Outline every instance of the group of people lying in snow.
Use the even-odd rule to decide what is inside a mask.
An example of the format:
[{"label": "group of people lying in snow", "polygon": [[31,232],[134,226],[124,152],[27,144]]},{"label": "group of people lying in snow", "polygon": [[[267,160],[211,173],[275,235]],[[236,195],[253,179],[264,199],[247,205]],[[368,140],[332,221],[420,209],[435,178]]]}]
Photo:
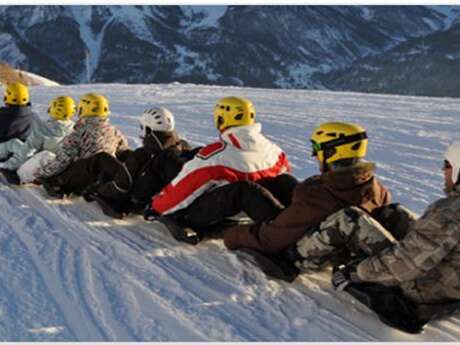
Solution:
[{"label": "group of people lying in snow", "polygon": [[[134,150],[128,147],[127,138],[109,122],[109,101],[102,95],[93,92],[82,96],[77,107],[71,97],[63,96],[52,99],[48,111],[50,118],[44,123],[31,110],[28,88],[21,84],[6,85],[4,107],[0,109],[0,168],[10,182],[41,184],[51,196],[60,197],[71,194],[81,195],[88,201],[96,201],[107,215],[118,218],[131,213],[144,214],[146,219],[167,218],[184,227],[191,227],[202,237],[208,236],[228,218],[243,213],[253,221],[248,224],[237,224],[226,229],[223,235],[225,246],[232,250],[248,249],[279,262],[287,262],[302,272],[318,271],[328,266],[335,267],[332,281],[334,286],[341,289],[351,283],[365,282],[397,287],[406,298],[416,304],[447,304],[460,298],[460,141],[454,141],[447,149],[444,158],[445,197],[431,204],[420,218],[403,206],[391,201],[391,195],[374,174],[375,164],[365,160],[368,144],[365,128],[352,123],[332,122],[320,124],[311,134],[312,155],[317,160],[320,173],[301,182],[291,175],[289,161],[282,149],[264,136],[253,105],[249,100],[239,97],[226,97],[218,101],[214,109],[214,124],[220,135],[220,140],[203,147],[193,148],[176,133],[174,115],[166,108],[158,107],[146,110],[141,116],[140,123],[142,146]],[[75,111],[78,118],[74,125],[72,118]]]}]

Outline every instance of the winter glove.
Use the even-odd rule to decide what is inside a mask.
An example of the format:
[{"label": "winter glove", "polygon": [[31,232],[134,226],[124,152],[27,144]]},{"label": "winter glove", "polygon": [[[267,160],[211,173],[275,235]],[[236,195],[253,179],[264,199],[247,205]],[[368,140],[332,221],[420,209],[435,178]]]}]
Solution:
[{"label": "winter glove", "polygon": [[152,221],[159,216],[159,213],[152,209],[150,204],[147,204],[147,205],[144,210],[144,219],[147,221]]},{"label": "winter glove", "polygon": [[333,286],[336,291],[341,291],[345,289],[347,285],[351,283],[358,282],[363,282],[358,276],[357,272],[356,272],[358,264],[363,260],[358,258],[358,260],[354,260],[350,262],[346,265],[344,265],[334,268],[333,274],[331,282]]}]

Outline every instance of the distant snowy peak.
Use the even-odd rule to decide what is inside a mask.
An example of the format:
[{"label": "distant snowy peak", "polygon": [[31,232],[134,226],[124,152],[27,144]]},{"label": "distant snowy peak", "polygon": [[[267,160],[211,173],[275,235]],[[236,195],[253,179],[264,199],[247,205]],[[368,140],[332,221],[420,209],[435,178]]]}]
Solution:
[{"label": "distant snowy peak", "polygon": [[183,26],[188,25],[187,30],[189,31],[197,28],[214,27],[218,27],[219,23],[218,22],[221,17],[226,13],[228,6],[222,6],[181,6],[181,9],[187,18],[182,21]]},{"label": "distant snowy peak", "polygon": [[459,23],[460,23],[460,6],[427,6],[429,7],[440,13],[444,18],[444,22],[445,24],[444,29],[448,29],[453,26]]},{"label": "distant snowy peak", "polygon": [[349,67],[362,58],[383,54],[400,44],[416,37],[423,37],[455,24],[456,7],[398,6],[140,6],[117,6],[0,6],[0,58],[14,66],[66,83],[111,82],[134,83],[167,83],[175,81],[208,84],[253,86],[258,87],[307,88],[323,89],[325,85],[317,75]]}]

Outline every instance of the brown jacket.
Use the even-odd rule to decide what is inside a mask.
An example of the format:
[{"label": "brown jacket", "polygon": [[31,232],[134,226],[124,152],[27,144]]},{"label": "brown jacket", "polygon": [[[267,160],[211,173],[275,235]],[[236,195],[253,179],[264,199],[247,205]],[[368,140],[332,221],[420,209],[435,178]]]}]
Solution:
[{"label": "brown jacket", "polygon": [[271,222],[246,226],[239,226],[229,229],[224,236],[225,245],[230,249],[247,248],[255,249],[267,253],[275,253],[288,248],[302,238],[307,232],[333,213],[345,207],[352,206],[358,206],[370,213],[374,209],[390,202],[391,196],[387,189],[374,177],[375,164],[368,162],[364,162],[351,167],[325,173],[319,176],[314,176],[297,185],[294,191],[291,205],[283,211]]}]

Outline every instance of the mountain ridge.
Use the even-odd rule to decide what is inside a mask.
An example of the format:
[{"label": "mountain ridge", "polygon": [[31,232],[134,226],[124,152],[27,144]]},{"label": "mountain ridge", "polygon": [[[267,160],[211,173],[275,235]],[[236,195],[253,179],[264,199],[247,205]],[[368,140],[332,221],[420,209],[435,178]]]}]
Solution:
[{"label": "mountain ridge", "polygon": [[99,82],[154,83],[182,82],[276,88],[341,89],[340,81],[334,85],[334,73],[353,67],[354,63],[371,56],[379,56],[410,40],[444,30],[457,20],[453,6],[209,6],[0,6],[0,13],[5,19],[0,26],[0,59],[18,68],[44,75],[63,84]]}]

